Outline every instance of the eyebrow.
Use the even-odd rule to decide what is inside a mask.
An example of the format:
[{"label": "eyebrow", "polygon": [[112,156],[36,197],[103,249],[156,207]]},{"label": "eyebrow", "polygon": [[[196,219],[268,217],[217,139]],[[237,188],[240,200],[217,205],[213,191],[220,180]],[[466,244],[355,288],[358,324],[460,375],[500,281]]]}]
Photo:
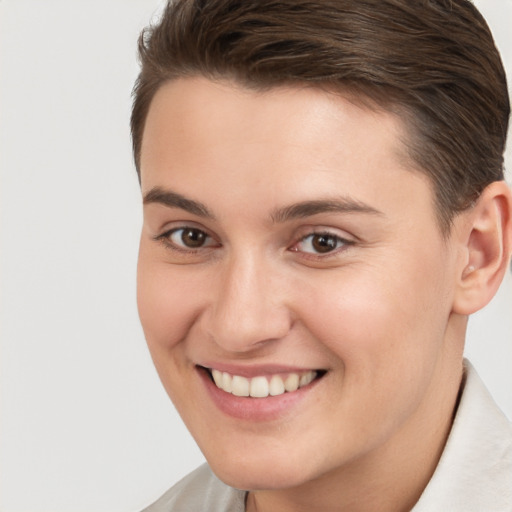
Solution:
[{"label": "eyebrow", "polygon": [[297,203],[275,210],[271,216],[272,220],[276,223],[282,223],[290,220],[307,217],[323,213],[361,213],[375,215],[384,215],[382,212],[366,204],[347,197],[320,200],[314,200]]},{"label": "eyebrow", "polygon": [[216,218],[214,216],[205,205],[197,201],[189,199],[178,193],[163,189],[159,187],[154,187],[144,195],[143,204],[161,204],[168,207],[181,209],[195,215],[213,220]]},{"label": "eyebrow", "polygon": [[[376,215],[383,215],[382,212],[366,204],[348,197],[340,197],[321,200],[312,200],[296,203],[274,210],[271,215],[271,218],[274,223],[283,223],[290,220],[308,217],[323,213],[360,213]],[[143,204],[160,204],[172,208],[178,208],[201,217],[215,220],[213,213],[202,203],[195,200],[189,199],[178,193],[158,187],[154,187],[144,195]]]}]

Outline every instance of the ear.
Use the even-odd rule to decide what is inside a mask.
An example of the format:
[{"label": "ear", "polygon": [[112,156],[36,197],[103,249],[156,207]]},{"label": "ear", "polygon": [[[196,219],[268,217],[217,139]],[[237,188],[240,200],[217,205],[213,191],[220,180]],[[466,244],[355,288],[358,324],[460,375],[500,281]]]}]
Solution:
[{"label": "ear", "polygon": [[467,220],[464,224],[464,257],[457,276],[457,287],[454,299],[453,311],[463,315],[469,315],[484,307],[494,296],[509,266],[512,248],[512,197],[510,189],[504,181],[494,182],[486,187],[475,205],[467,214]]}]

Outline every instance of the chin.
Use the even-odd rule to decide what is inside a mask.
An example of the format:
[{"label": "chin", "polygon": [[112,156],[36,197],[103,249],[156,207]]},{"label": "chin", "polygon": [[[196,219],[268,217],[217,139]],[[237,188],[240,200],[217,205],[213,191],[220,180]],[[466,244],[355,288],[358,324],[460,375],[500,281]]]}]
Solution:
[{"label": "chin", "polygon": [[286,459],[279,459],[275,456],[270,455],[264,460],[252,461],[239,456],[229,460],[226,456],[220,460],[207,459],[212,470],[221,481],[230,486],[237,489],[254,491],[284,489],[297,487],[315,478],[311,467],[306,463],[299,466]]}]

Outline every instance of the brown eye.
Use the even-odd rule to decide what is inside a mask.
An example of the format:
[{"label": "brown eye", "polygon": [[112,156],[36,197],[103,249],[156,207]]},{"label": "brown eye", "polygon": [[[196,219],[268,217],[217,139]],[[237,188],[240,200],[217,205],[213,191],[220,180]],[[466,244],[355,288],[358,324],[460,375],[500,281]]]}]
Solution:
[{"label": "brown eye", "polygon": [[339,238],[330,235],[326,235],[321,234],[321,235],[312,235],[311,245],[315,250],[316,252],[321,253],[325,253],[333,250],[337,248]]},{"label": "brown eye", "polygon": [[205,233],[199,230],[195,229],[186,229],[182,230],[181,239],[184,245],[191,248],[195,248],[203,246],[207,237]]},{"label": "brown eye", "polygon": [[328,253],[352,244],[353,242],[344,239],[336,235],[329,233],[313,233],[301,239],[299,243],[293,248],[296,251],[312,254],[323,254]]},{"label": "brown eye", "polygon": [[167,236],[170,242],[179,248],[186,249],[196,249],[212,245],[214,242],[210,236],[200,229],[186,227],[188,228],[181,228],[171,231]]}]

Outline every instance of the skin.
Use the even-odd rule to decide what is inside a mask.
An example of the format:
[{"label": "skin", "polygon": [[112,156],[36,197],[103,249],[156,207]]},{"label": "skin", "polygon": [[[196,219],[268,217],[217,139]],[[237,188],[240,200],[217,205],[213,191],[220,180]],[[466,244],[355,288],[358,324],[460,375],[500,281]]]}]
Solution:
[{"label": "skin", "polygon": [[[231,83],[189,77],[163,85],[152,101],[145,128],[141,156],[141,184],[145,200],[138,273],[138,303],[141,320],[153,360],[165,388],[215,473],[230,486],[250,490],[246,510],[407,511],[414,505],[435,469],[451,425],[462,373],[462,354],[467,314],[473,305],[461,299],[460,280],[472,257],[467,247],[474,221],[470,214],[457,216],[450,236],[442,236],[436,219],[430,182],[405,158],[403,125],[392,114],[362,107],[342,96],[311,88],[279,88],[264,92],[251,91]],[[196,365],[230,364],[242,368],[273,364],[328,371],[296,404],[269,421],[247,421],[224,414],[211,400]],[[325,200],[343,202],[343,208],[330,211],[302,211],[303,216],[284,216],[291,204]],[[183,227],[205,235],[203,246],[190,249],[182,239]],[[315,249],[316,233],[329,234],[334,250],[319,254]]]}]

